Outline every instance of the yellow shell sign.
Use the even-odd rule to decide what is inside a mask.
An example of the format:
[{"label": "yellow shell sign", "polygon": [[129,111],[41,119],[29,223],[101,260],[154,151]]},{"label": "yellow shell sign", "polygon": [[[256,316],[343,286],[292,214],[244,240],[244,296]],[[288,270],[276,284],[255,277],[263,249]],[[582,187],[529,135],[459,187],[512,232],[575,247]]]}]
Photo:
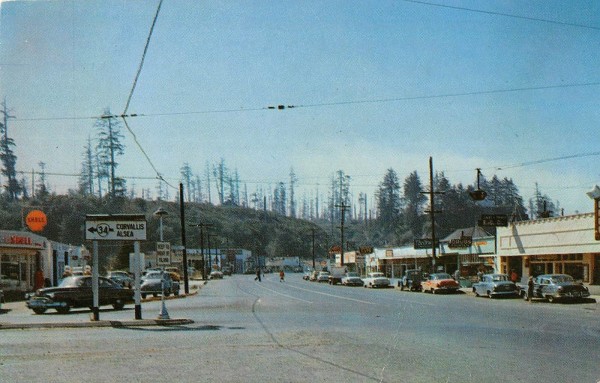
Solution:
[{"label": "yellow shell sign", "polygon": [[47,223],[47,218],[44,212],[40,210],[32,210],[27,214],[26,219],[26,223],[31,231],[38,232],[43,230]]}]

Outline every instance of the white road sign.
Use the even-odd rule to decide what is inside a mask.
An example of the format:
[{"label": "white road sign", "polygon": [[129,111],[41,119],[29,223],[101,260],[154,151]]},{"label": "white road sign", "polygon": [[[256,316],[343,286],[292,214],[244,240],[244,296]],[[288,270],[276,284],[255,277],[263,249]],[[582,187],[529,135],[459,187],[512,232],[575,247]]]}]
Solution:
[{"label": "white road sign", "polygon": [[115,214],[113,215],[87,215],[85,223],[85,236],[86,240],[108,240],[135,241],[146,240],[146,220],[144,215],[127,215]]}]

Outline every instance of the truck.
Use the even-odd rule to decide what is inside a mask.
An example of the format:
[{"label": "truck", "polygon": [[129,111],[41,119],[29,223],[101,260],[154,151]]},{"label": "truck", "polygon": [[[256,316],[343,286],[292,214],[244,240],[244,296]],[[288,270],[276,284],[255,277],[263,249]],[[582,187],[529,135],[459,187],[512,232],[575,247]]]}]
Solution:
[{"label": "truck", "polygon": [[344,266],[331,266],[329,269],[330,274],[329,277],[328,282],[330,285],[334,285],[339,283],[341,284],[342,279],[345,275],[347,272],[347,268]]}]

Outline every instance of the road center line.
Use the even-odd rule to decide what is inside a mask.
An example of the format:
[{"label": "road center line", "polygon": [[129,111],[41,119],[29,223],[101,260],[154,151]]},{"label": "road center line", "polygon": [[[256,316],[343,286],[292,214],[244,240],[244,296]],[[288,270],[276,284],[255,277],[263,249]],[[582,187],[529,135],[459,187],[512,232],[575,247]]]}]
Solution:
[{"label": "road center line", "polygon": [[299,298],[295,297],[285,294],[282,293],[273,289],[271,289],[262,285],[262,284],[257,282],[259,287],[279,295],[281,295],[289,298],[292,299],[298,300],[307,303],[312,304],[313,302]]},{"label": "road center line", "polygon": [[312,293],[319,294],[327,296],[341,299],[348,300],[365,304],[373,305],[377,303],[375,303],[352,298],[345,297],[327,293],[320,292],[295,286],[289,284],[285,286],[297,289],[307,291]]}]

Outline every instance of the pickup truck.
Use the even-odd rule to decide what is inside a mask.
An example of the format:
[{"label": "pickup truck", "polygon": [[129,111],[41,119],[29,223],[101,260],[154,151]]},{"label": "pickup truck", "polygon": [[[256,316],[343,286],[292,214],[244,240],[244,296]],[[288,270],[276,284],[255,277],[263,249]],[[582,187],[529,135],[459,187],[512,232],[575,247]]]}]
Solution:
[{"label": "pickup truck", "polygon": [[[580,283],[576,283],[571,275],[561,274],[543,274],[534,278],[534,288],[532,298],[539,298],[547,300],[549,302],[553,302],[557,300],[578,300],[590,297],[589,289]],[[528,283],[517,283],[519,294],[523,299],[528,300]]]},{"label": "pickup truck", "polygon": [[347,268],[343,266],[334,266],[329,269],[330,273],[329,277],[328,282],[330,285],[334,285],[342,282],[342,279],[345,275],[347,271]]}]

